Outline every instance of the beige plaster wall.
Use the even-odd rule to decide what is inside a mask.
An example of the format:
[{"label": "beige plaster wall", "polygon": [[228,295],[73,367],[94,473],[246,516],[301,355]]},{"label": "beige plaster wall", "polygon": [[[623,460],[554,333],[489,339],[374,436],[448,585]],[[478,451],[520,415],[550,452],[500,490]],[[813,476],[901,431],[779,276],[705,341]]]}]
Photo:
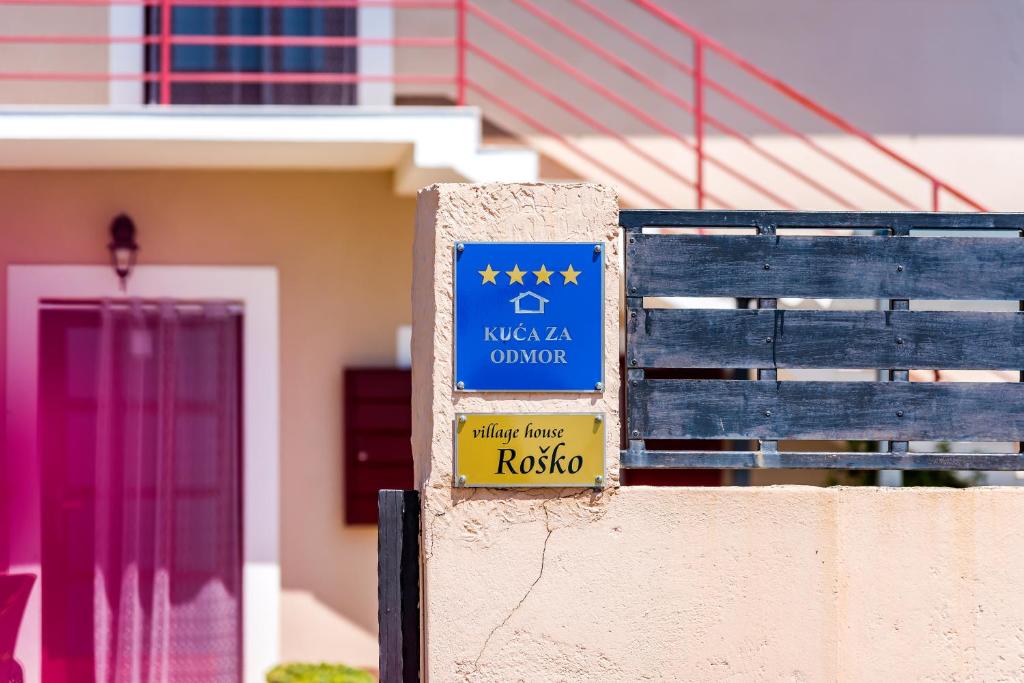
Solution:
[{"label": "beige plaster wall", "polygon": [[909,681],[1018,680],[1024,665],[1024,593],[1024,553],[1018,540],[1024,532],[1024,492],[1016,489],[906,489],[786,487],[703,489],[624,488],[596,497],[586,492],[565,499],[536,495],[487,493],[428,516],[426,635],[430,681],[728,680],[765,681]]},{"label": "beige plaster wall", "polygon": [[[103,37],[109,35],[109,12],[106,6],[81,6],[41,5],[15,4],[0,7],[0,31],[3,35],[22,36],[40,36],[69,35],[85,38]],[[104,74],[109,71],[109,46],[100,44],[0,43],[0,73],[83,73]],[[72,81],[25,79],[18,80],[0,79],[0,104],[107,104],[109,86],[105,80]]]},{"label": "beige plaster wall", "polygon": [[[79,172],[0,172],[0,269],[11,263],[107,263],[108,223],[117,212],[127,211],[137,222],[141,264],[271,265],[278,269],[280,288],[281,559],[283,588],[282,656],[289,658],[336,660],[376,668],[376,528],[344,526],[342,516],[341,425],[341,371],[345,365],[390,365],[394,362],[395,328],[410,321],[409,291],[414,202],[392,196],[392,179],[388,173],[83,171]],[[0,327],[5,326],[6,276],[0,278]],[[4,356],[5,330],[0,328],[0,357]]]},{"label": "beige plaster wall", "polygon": [[[455,411],[509,412],[605,410],[611,434],[617,421],[617,382],[610,381],[604,396],[520,394],[452,395],[452,246],[457,240],[605,240],[615,250],[615,196],[597,185],[567,185],[437,185],[419,193],[413,289],[414,455],[423,501],[423,629],[425,675],[431,681],[734,680],[797,681],[1016,680],[1024,668],[1024,550],[1018,540],[1024,531],[1024,490],[1015,488],[911,489],[780,487],[718,489],[619,487],[615,439],[608,442],[609,484],[603,491],[452,489],[452,435]],[[606,338],[618,338],[618,297],[606,301]],[[618,259],[607,259],[606,291],[618,292]],[[617,347],[606,348],[606,377],[617,376]]]},{"label": "beige plaster wall", "polygon": [[[1017,0],[858,0],[779,0],[767,3],[747,0],[657,0],[661,6],[845,118],[991,210],[1020,210],[1022,201],[1014,180],[1024,172],[1021,150],[1024,119],[1018,115],[1024,94],[1018,36],[1024,26],[1024,10]],[[696,207],[694,191],[664,169],[694,179],[695,154],[665,134],[665,127],[692,140],[693,117],[663,92],[693,102],[693,80],[658,56],[570,2],[531,2],[620,58],[663,88],[662,94],[528,12],[520,2],[479,0],[476,5],[635,106],[632,113],[473,15],[468,22],[468,39],[648,153],[648,161],[527,85],[471,52],[466,60],[468,77],[519,108],[641,188],[629,186],[480,93],[469,90],[468,103],[482,107],[488,122],[518,136],[544,155],[541,169],[545,180],[583,179],[615,186],[627,207]],[[815,143],[893,189],[911,203],[908,208],[713,91],[705,96],[705,111],[843,198],[846,205],[814,188],[710,124],[705,127],[706,151],[800,209],[904,210],[916,207],[931,209],[931,186],[892,160],[789,101],[710,51],[705,60],[707,75],[813,139]],[[668,51],[684,64],[692,64],[692,42],[635,4],[618,0],[591,0],[592,4]],[[783,208],[780,203],[709,164],[705,167],[705,187],[734,208]],[[398,73],[454,74],[455,49],[397,47],[394,60]],[[450,12],[404,9],[396,10],[396,36],[454,36],[454,20]],[[398,95],[454,95],[454,87],[405,82],[396,86]],[[942,197],[942,210],[965,210],[963,203],[948,195]],[[640,120],[635,108],[660,122],[661,131]]]},{"label": "beige plaster wall", "polygon": [[[1015,181],[1024,173],[1024,136],[948,135],[944,136],[880,135],[881,142],[974,199],[990,211],[1020,211],[1024,202]],[[816,180],[858,210],[931,210],[931,183],[910,172],[856,138],[839,135],[815,135],[814,143],[863,171],[908,202],[907,206],[865,183],[795,139],[776,135],[757,135],[752,138],[762,148]],[[526,135],[526,143],[574,175],[614,187],[627,207],[696,208],[695,190],[648,163],[614,139],[597,135],[573,137],[573,143],[634,184],[626,185],[548,136]],[[800,210],[850,210],[845,206],[736,141],[713,135],[706,140],[706,151]],[[783,208],[782,203],[708,163],[705,167],[705,189],[735,208]],[[660,159],[687,178],[694,178],[695,156],[676,141],[655,135],[630,136],[631,143]],[[940,194],[940,211],[963,211],[971,208],[945,190]],[[710,197],[706,208],[721,208]]]},{"label": "beige plaster wall", "polygon": [[[858,0],[778,0],[768,3],[745,0],[656,0],[658,4],[717,41],[875,135],[1021,135],[1024,123],[1017,113],[1024,102],[1024,75],[1018,65],[1022,52],[1017,38],[1024,28],[1024,8],[1015,0]],[[691,117],[677,105],[591,50],[527,11],[521,3],[504,0],[478,0],[475,5],[668,124],[689,134]],[[626,134],[652,134],[639,119],[483,21],[470,16],[466,38],[591,114]],[[531,2],[619,57],[674,94],[692,102],[693,81],[663,59],[571,2]],[[807,113],[710,51],[704,61],[708,76],[761,105],[803,132],[818,134],[836,132],[827,122]],[[472,53],[468,58],[468,75],[495,93],[511,86],[521,96],[511,100],[561,133],[580,135],[595,133],[589,126]],[[588,0],[592,4],[687,64],[692,64],[692,41],[637,5],[619,0]],[[455,20],[452,12],[403,8],[396,11],[395,29],[398,36],[455,36]],[[454,48],[397,47],[394,66],[399,73],[454,74]],[[706,97],[707,112],[750,134],[768,132],[768,125],[715,94]],[[438,86],[405,82],[397,87],[397,94],[438,93]],[[471,102],[486,102],[477,94],[471,94]]]}]

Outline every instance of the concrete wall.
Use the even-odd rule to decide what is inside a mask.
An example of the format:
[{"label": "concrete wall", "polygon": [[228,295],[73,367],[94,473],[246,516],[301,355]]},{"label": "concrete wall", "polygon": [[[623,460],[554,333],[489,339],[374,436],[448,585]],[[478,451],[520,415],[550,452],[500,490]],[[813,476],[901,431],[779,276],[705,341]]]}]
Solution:
[{"label": "concrete wall", "polygon": [[[342,516],[341,425],[341,369],[348,365],[392,365],[396,327],[410,322],[409,288],[414,206],[412,200],[394,198],[389,173],[83,171],[79,172],[0,172],[0,269],[12,263],[107,264],[108,223],[120,210],[131,214],[139,228],[140,264],[270,265],[278,268],[280,288],[281,480],[282,635],[283,658],[340,661],[376,668],[376,528],[344,526]],[[6,277],[0,280],[0,325],[6,324]],[[0,330],[0,355],[4,355],[5,333]]]},{"label": "concrete wall", "polygon": [[[936,489],[820,488],[796,486],[722,489],[618,487],[617,443],[607,444],[608,483],[602,491],[452,489],[452,436],[454,412],[503,412],[606,411],[609,434],[617,423],[618,382],[610,380],[603,396],[534,394],[452,395],[452,245],[459,240],[602,240],[616,253],[615,196],[597,186],[438,185],[421,192],[418,205],[413,290],[414,454],[423,501],[423,581],[424,665],[429,681],[723,680],[852,681],[1016,679],[1024,667],[1024,594],[1024,552],[1018,539],[1024,531],[1024,490],[1014,488]],[[619,273],[616,259],[607,259],[606,339],[617,338]],[[606,377],[617,377],[617,346],[606,348]]]},{"label": "concrete wall", "polygon": [[[1017,37],[1024,28],[1024,7],[1015,0],[858,0],[782,0],[765,4],[744,0],[656,0],[658,4],[717,41],[875,134],[962,135],[1021,135],[1024,123],[1016,113],[1024,104],[1024,76],[1018,66],[1023,52]],[[480,7],[660,118],[688,128],[689,116],[591,51],[524,10],[518,3],[504,0],[479,0]],[[551,87],[578,106],[628,133],[648,133],[648,129],[606,100],[478,19],[469,19],[468,39]],[[569,2],[532,2],[630,63],[673,92],[689,100],[693,86],[689,78],[658,57]],[[589,0],[593,4],[650,39],[688,65],[692,60],[691,40],[633,4],[614,0]],[[708,75],[786,117],[798,111],[719,57],[707,56]],[[454,36],[454,19],[450,12],[401,9],[396,12],[396,35]],[[406,73],[454,73],[453,50],[401,47],[396,52],[396,70]],[[709,96],[708,109],[751,134],[769,129],[716,96]],[[473,55],[469,62],[469,74],[484,85],[515,82]],[[562,132],[593,133],[564,113],[548,121]],[[803,132],[822,133],[834,130],[814,117],[798,117],[791,121]],[[514,103],[556,112],[558,108],[528,94]],[[397,94],[437,91],[421,84],[401,84]]]},{"label": "concrete wall", "polygon": [[[670,11],[875,136],[993,210],[1020,210],[1022,201],[1011,180],[1024,172],[1020,142],[1024,121],[1016,112],[1024,105],[1024,76],[1018,66],[1021,48],[1014,37],[1024,28],[1024,10],[1016,0],[920,0],[844,2],[837,0],[783,0],[779,2],[659,0]],[[569,139],[591,156],[637,182],[645,192],[636,191],[479,93],[470,91],[469,102],[482,106],[489,121],[522,137],[545,155],[545,179],[584,179],[613,185],[629,206],[695,207],[693,190],[548,99],[471,53],[467,63],[470,77]],[[470,17],[468,38],[686,177],[694,178],[694,155],[680,143],[478,19]],[[909,199],[913,206],[930,209],[930,185],[889,159],[817,118],[717,56],[706,57],[707,75],[746,98]],[[482,0],[478,5],[680,135],[693,135],[692,117],[678,105],[510,1]],[[901,210],[909,209],[722,97],[709,92],[705,110],[862,209]],[[632,65],[671,94],[692,102],[693,82],[688,76],[569,2],[534,3]],[[802,209],[849,208],[707,125],[708,151]],[[688,64],[692,63],[692,41],[636,6],[617,0],[592,0],[599,7]],[[779,202],[708,165],[706,185],[735,208],[782,208]],[[401,47],[395,52],[398,73],[454,73],[454,50]],[[396,35],[452,36],[455,26],[449,12],[402,9],[396,13]],[[398,95],[438,93],[437,85],[401,84]],[[965,210],[965,205],[946,195],[941,205],[946,210]]]},{"label": "concrete wall", "polygon": [[[86,6],[78,7],[17,4],[0,7],[0,31],[5,35],[23,36],[68,35],[87,37],[102,37],[110,34],[110,12],[106,6]],[[108,46],[97,44],[53,44],[3,43],[0,47],[0,73],[106,73],[110,70]],[[76,81],[0,79],[0,105],[17,104],[108,104],[108,82],[102,80]]]},{"label": "concrete wall", "polygon": [[597,497],[584,493],[561,498],[523,494],[480,494],[430,517],[427,553],[427,665],[431,680],[509,681],[765,680],[807,681],[1016,680],[1023,668],[1024,600],[1018,588],[1024,577],[1024,555],[1017,540],[1023,532],[1024,493],[1015,489],[904,489],[791,487],[704,489],[627,487]]},{"label": "concrete wall", "polygon": [[[1024,173],[1024,136],[886,136],[880,137],[881,142],[973,198],[990,211],[1021,211],[1024,201],[1015,181]],[[753,138],[758,145],[842,197],[858,210],[931,210],[930,182],[911,172],[858,139],[842,135],[815,135],[815,143],[846,161],[910,202],[908,208],[821,156],[796,139],[782,136],[758,135]],[[633,183],[632,188],[548,136],[525,135],[529,145],[571,173],[545,176],[542,162],[543,179],[584,178],[614,186],[628,207],[696,208],[694,190],[610,138],[596,135],[573,138],[573,143]],[[705,151],[801,210],[850,210],[837,201],[737,141],[714,135],[706,141]],[[786,208],[775,199],[709,163],[705,165],[705,188],[735,208]],[[676,141],[657,135],[636,135],[630,141],[686,177],[694,178],[695,156]],[[944,190],[940,197],[940,211],[974,210]],[[706,208],[721,208],[710,197]]]}]

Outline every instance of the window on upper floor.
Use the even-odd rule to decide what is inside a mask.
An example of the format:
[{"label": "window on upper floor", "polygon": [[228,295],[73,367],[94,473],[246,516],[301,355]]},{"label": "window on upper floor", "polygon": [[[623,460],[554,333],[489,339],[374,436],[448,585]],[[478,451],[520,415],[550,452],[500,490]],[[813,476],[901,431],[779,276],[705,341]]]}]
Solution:
[{"label": "window on upper floor", "polygon": [[[185,6],[174,6],[171,17],[170,82],[170,101],[176,104],[224,104],[347,105],[356,103],[356,84],[345,79],[345,74],[355,74],[357,69],[357,48],[340,39],[356,36],[356,9],[350,8],[240,6]],[[160,36],[162,31],[160,7],[148,7],[145,18],[147,36]],[[146,68],[149,73],[161,73],[161,47],[155,42],[147,47]],[[161,101],[159,80],[152,80],[146,86],[145,99],[148,104]]]}]

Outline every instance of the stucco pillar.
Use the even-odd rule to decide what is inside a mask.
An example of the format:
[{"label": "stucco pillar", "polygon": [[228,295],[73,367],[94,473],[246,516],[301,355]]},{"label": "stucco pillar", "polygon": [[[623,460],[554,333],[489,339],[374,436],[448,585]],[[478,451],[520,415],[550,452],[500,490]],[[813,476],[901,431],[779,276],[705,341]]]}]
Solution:
[{"label": "stucco pillar", "polygon": [[[413,295],[413,449],[417,484],[423,492],[428,509],[444,510],[466,493],[452,490],[453,425],[456,412],[605,412],[608,485],[618,484],[619,326],[620,265],[616,196],[611,190],[595,184],[573,184],[437,184],[419,192],[414,250]],[[462,393],[453,391],[453,247],[459,241],[528,242],[605,242],[604,356],[606,385],[602,394]],[[557,497],[559,492],[550,492],[543,497]]]},{"label": "stucco pillar", "polygon": [[[446,624],[436,622],[432,601],[462,599],[467,610],[480,610],[473,605],[485,604],[499,611],[511,611],[537,576],[538,561],[547,534],[562,516],[600,516],[607,495],[590,489],[489,490],[453,488],[453,431],[456,412],[604,412],[606,423],[606,488],[618,486],[619,412],[619,319],[620,265],[616,195],[609,189],[595,184],[439,184],[419,192],[414,250],[413,297],[413,444],[415,480],[423,495],[424,598],[423,602],[426,672],[444,681],[454,674],[446,663],[443,670],[432,670],[433,654],[446,641]],[[453,246],[460,241],[528,242],[532,241],[601,242],[605,243],[604,364],[605,388],[601,394],[461,393],[453,391]],[[471,522],[453,524],[452,509],[469,500],[489,501],[479,514],[504,518],[512,525],[523,525],[537,541],[526,538],[507,564],[508,576],[483,576],[463,584],[457,597],[448,590],[452,567],[446,563],[433,564],[434,543],[472,542],[480,529]],[[459,664],[471,671],[472,660]],[[444,595],[431,589],[444,585]]]}]

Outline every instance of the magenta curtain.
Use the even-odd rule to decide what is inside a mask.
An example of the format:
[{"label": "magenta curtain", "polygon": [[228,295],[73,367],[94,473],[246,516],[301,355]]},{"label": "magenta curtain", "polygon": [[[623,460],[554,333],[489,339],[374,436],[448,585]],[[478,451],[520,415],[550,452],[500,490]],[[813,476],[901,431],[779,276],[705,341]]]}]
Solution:
[{"label": "magenta curtain", "polygon": [[[51,516],[53,524],[44,524],[44,545],[63,544],[63,549],[51,548],[43,570],[44,604],[48,590],[68,608],[44,606],[45,683],[82,680],[85,673],[97,683],[239,683],[241,666],[240,315],[226,305],[137,302],[100,305],[92,317],[75,312],[77,323],[52,325],[51,333],[62,334],[68,387],[81,394],[83,380],[93,380],[94,394],[88,402],[77,397],[63,413],[67,428],[83,421],[81,405],[91,406],[95,448],[72,448],[63,453],[51,451],[46,467],[68,471],[52,473],[54,485],[66,489],[43,498],[54,504],[76,499],[75,514]],[[92,538],[68,541],[78,528]],[[75,567],[92,566],[87,575],[76,575]],[[92,487],[81,488],[81,480],[91,478]],[[91,612],[91,624],[80,613]]]}]

